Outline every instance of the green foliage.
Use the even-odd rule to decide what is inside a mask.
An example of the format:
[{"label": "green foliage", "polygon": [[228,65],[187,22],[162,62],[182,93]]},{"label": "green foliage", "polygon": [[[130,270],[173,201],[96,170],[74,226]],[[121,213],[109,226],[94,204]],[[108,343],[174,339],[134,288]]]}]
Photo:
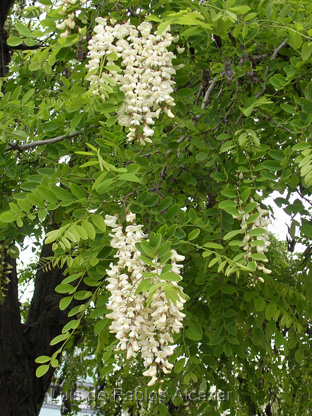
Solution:
[{"label": "green foliage", "polygon": [[[310,1],[250,1],[230,0],[163,2],[93,1],[77,15],[76,26],[68,37],[62,38],[56,24],[62,18],[57,7],[46,0],[24,8],[21,17],[9,25],[8,45],[12,47],[38,45],[37,49],[14,50],[7,78],[3,80],[0,107],[0,173],[1,187],[0,241],[24,245],[26,235],[52,245],[54,257],[40,259],[38,267],[64,269],[64,280],[54,289],[62,296],[60,307],[71,319],[51,342],[59,348],[52,357],[38,357],[37,377],[43,376],[52,366],[72,383],[80,377],[94,376],[96,391],[92,404],[97,411],[110,415],[122,410],[138,414],[140,406],[148,415],[167,414],[221,414],[229,408],[232,415],[260,414],[265,409],[273,415],[309,415],[311,404],[311,353],[310,349],[312,306],[311,264],[310,257],[312,231],[311,224],[312,149],[311,142],[312,102],[311,64],[312,6]],[[168,393],[164,402],[155,404],[123,396],[119,402],[110,402],[115,387],[131,392],[136,385],[144,391],[146,384],[141,360],[129,362],[122,350],[115,354],[116,340],[110,332],[107,305],[106,270],[115,257],[103,217],[117,213],[121,222],[130,209],[148,232],[149,240],[137,245],[147,265],[156,257],[165,265],[172,249],[185,256],[182,285],[189,299],[185,305],[184,329],[174,340],[177,347],[170,359],[175,369],[163,380],[162,389]],[[126,140],[127,129],[118,124],[117,113],[125,97],[117,85],[108,85],[104,100],[90,93],[87,80],[87,45],[96,17],[109,15],[121,23],[130,18],[133,25],[148,19],[159,34],[170,25],[172,35],[179,35],[178,47],[186,49],[175,59],[173,120],[163,114],[156,121],[153,142],[144,147]],[[306,245],[305,255],[290,255],[285,245],[272,237],[268,252],[263,255],[256,250],[266,229],[255,225],[259,216],[256,207],[266,208],[264,199],[275,190],[285,195],[274,199],[290,218],[289,239]],[[208,393],[211,386],[226,394],[223,400],[188,400],[176,394],[176,389]],[[162,277],[167,298],[174,304],[178,296],[170,285],[178,276],[166,269]],[[242,240],[248,233],[253,242],[252,258],[246,258]],[[144,277],[136,292],[153,292],[150,275]],[[271,274],[263,273],[256,264],[267,261]],[[241,216],[246,216],[247,228],[242,230]],[[100,397],[104,385],[107,396]],[[160,386],[146,388],[156,392]],[[78,1],[71,10],[80,9]]]}]

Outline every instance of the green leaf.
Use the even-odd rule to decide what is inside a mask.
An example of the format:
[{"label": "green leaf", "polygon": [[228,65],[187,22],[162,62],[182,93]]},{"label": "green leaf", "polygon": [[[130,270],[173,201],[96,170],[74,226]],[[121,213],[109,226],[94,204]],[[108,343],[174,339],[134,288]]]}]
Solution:
[{"label": "green leaf", "polygon": [[72,195],[67,191],[63,188],[59,186],[52,185],[50,188],[53,192],[57,198],[58,199],[65,201],[72,201],[73,199]]},{"label": "green leaf", "polygon": [[190,320],[192,321],[189,321],[189,326],[185,333],[187,337],[188,338],[194,341],[200,341],[202,338],[203,333],[202,328],[198,322],[194,320]]},{"label": "green leaf", "polygon": [[124,173],[119,176],[120,179],[132,182],[140,182],[140,180],[135,174],[131,173]]},{"label": "green leaf", "polygon": [[280,104],[280,107],[286,112],[290,114],[295,114],[296,112],[296,111],[295,107],[292,106],[288,104],[284,103]]},{"label": "green leaf", "polygon": [[178,275],[176,273],[170,272],[169,272],[159,275],[160,279],[167,281],[172,281],[176,282],[181,281],[182,278]]},{"label": "green leaf", "polygon": [[176,216],[180,209],[180,206],[177,204],[174,205],[168,209],[165,215],[164,216],[167,220],[171,220],[172,219]]},{"label": "green leaf", "polygon": [[32,37],[32,33],[30,31],[28,27],[21,23],[17,23],[19,22],[15,23],[15,26],[19,33],[24,36],[28,37]]},{"label": "green leaf", "polygon": [[92,296],[92,292],[90,291],[82,290],[77,292],[76,292],[74,296],[75,299],[78,300],[85,300]]},{"label": "green leaf", "polygon": [[113,188],[115,179],[113,178],[109,178],[100,183],[95,187],[96,191],[100,194],[104,193]]},{"label": "green leaf", "polygon": [[292,30],[289,30],[289,37],[288,41],[291,46],[296,50],[300,48],[302,44],[302,38],[300,34],[299,33]]},{"label": "green leaf", "polygon": [[274,76],[270,78],[270,82],[275,88],[279,89],[283,87],[285,83],[286,82],[285,77],[280,74],[275,74]]},{"label": "green leaf", "polygon": [[312,53],[312,42],[305,42],[302,46],[302,52],[301,50],[302,58],[305,61],[309,59]]},{"label": "green leaf", "polygon": [[235,207],[231,206],[226,206],[222,209],[234,217],[236,217],[240,215],[238,211]]},{"label": "green leaf", "polygon": [[224,315],[226,317],[232,317],[236,315],[236,311],[235,310],[230,308],[230,309],[225,310]]},{"label": "green leaf", "polygon": [[311,148],[311,144],[306,142],[302,142],[298,143],[291,148],[296,151],[301,151],[306,149]]},{"label": "green leaf", "polygon": [[61,311],[62,309],[62,311],[66,309],[67,309],[67,308],[70,304],[73,299],[73,296],[67,296],[69,297],[65,297],[60,300],[59,307]]},{"label": "green leaf", "polygon": [[0,221],[4,222],[5,223],[9,223],[15,221],[16,216],[11,212],[9,211],[7,211],[3,213],[0,216]]},{"label": "green leaf", "polygon": [[106,225],[104,219],[101,215],[97,214],[93,214],[91,218],[93,223],[100,231],[105,232],[106,230]]},{"label": "green leaf", "polygon": [[52,341],[50,343],[51,346],[55,345],[61,342],[66,340],[70,337],[70,333],[68,331],[67,333],[61,334],[52,339]]},{"label": "green leaf", "polygon": [[[215,332],[213,337],[210,343],[210,345],[215,346],[215,345],[219,345],[223,343],[225,339],[225,336],[220,335],[216,335],[216,332]],[[222,348],[223,350],[223,347]]]},{"label": "green leaf", "polygon": [[225,327],[228,333],[229,332],[231,335],[236,336],[237,334],[237,330],[233,324],[231,323],[227,323],[226,322]]},{"label": "green leaf", "polygon": [[174,368],[174,372],[177,373],[178,373],[182,372],[185,365],[185,358],[180,358],[175,364]]},{"label": "green leaf", "polygon": [[193,230],[188,234],[188,240],[190,241],[195,239],[199,236],[200,232],[200,228],[199,230],[198,228]]},{"label": "green leaf", "polygon": [[73,183],[70,185],[70,189],[74,196],[79,199],[86,198],[86,194],[82,187],[77,185],[78,184]]},{"label": "green leaf", "polygon": [[251,190],[252,189],[248,188],[246,189],[241,193],[241,197],[240,198],[242,201],[242,203],[245,203],[249,197],[251,192]]},{"label": "green leaf", "polygon": [[46,187],[42,185],[40,185],[37,187],[37,191],[41,197],[45,200],[49,202],[58,202],[58,199],[51,190]]},{"label": "green leaf", "polygon": [[226,356],[229,357],[233,354],[233,352],[230,344],[229,343],[225,343],[223,346],[223,350]]},{"label": "green leaf", "polygon": [[269,303],[266,307],[265,315],[267,320],[270,320],[275,317],[276,311],[277,313],[277,308],[275,304],[273,303]]},{"label": "green leaf", "polygon": [[163,199],[158,206],[158,211],[161,212],[167,209],[171,206],[173,199],[172,197],[167,197]]},{"label": "green leaf", "polygon": [[19,129],[15,130],[11,133],[15,136],[20,140],[23,139],[23,140],[28,139],[28,136],[26,132],[22,130],[17,130]]},{"label": "green leaf", "polygon": [[169,26],[171,22],[169,21],[165,21],[167,22],[163,22],[158,26],[157,31],[157,35],[161,35],[162,34],[164,30],[166,30],[168,26]]},{"label": "green leaf", "polygon": [[56,286],[55,291],[58,293],[64,294],[65,293],[72,293],[75,289],[72,285],[68,284],[63,284],[63,283],[61,284]]},{"label": "green leaf", "polygon": [[35,361],[36,363],[41,364],[48,362],[51,360],[51,357],[47,356],[41,356],[35,359]]},{"label": "green leaf", "polygon": [[79,320],[73,320],[69,321],[64,327],[63,326],[62,333],[65,333],[73,329],[76,329],[77,328],[79,324]]},{"label": "green leaf", "polygon": [[222,191],[221,189],[221,194],[228,198],[237,198],[238,195],[237,194],[235,191],[236,190],[230,189],[223,189]]},{"label": "green leaf", "polygon": [[248,203],[244,209],[245,214],[247,214],[254,210],[258,205],[258,203],[254,201],[255,202],[250,202],[249,205]]},{"label": "green leaf", "polygon": [[153,249],[149,244],[147,241],[143,240],[139,243],[136,243],[136,246],[140,252],[151,258],[154,258],[155,256],[154,250]]},{"label": "green leaf", "polygon": [[295,359],[298,364],[301,364],[304,360],[305,354],[303,349],[301,348],[300,348],[296,350],[295,355]]},{"label": "green leaf", "polygon": [[263,298],[259,297],[254,300],[254,302],[255,310],[259,312],[263,310],[266,306],[266,302]]},{"label": "green leaf", "polygon": [[301,226],[301,230],[303,234],[309,238],[312,238],[312,225],[306,224],[304,224]]},{"label": "green leaf", "polygon": [[14,47],[19,45],[23,42],[23,40],[16,36],[12,36],[8,38],[7,41],[8,46],[10,46]]},{"label": "green leaf", "polygon": [[258,227],[259,228],[256,228],[250,231],[249,234],[251,236],[259,236],[265,234],[266,234],[266,230],[262,228]]},{"label": "green leaf", "polygon": [[247,13],[250,9],[250,7],[246,5],[243,5],[239,6],[229,7],[229,10],[236,14],[238,14],[238,15]]},{"label": "green leaf", "polygon": [[252,254],[251,258],[254,260],[259,261],[266,261],[267,259],[267,258],[264,254],[260,253],[256,253]]},{"label": "green leaf", "polygon": [[224,249],[224,248],[221,244],[212,242],[208,242],[204,244],[204,247],[214,249]]},{"label": "green leaf", "polygon": [[23,97],[22,100],[22,104],[24,104],[31,98],[35,91],[34,87],[33,89],[31,89],[28,91],[26,93]]},{"label": "green leaf", "polygon": [[96,232],[94,227],[91,223],[87,221],[83,221],[82,224],[82,226],[85,230],[87,234],[90,239],[94,240],[96,236]]},{"label": "green leaf", "polygon": [[38,367],[36,371],[36,377],[39,378],[46,374],[49,370],[50,366],[48,365],[42,365]]},{"label": "green leaf", "polygon": [[241,234],[244,232],[241,229],[239,230],[233,230],[227,233],[223,238],[224,240],[228,240],[234,237],[239,234]]}]

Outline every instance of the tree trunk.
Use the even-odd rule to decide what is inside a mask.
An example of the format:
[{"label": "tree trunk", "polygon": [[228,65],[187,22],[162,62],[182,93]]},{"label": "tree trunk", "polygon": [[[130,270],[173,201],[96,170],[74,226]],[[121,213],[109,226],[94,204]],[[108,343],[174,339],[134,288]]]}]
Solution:
[{"label": "tree trunk", "polygon": [[15,0],[1,0],[0,3],[0,77],[5,77],[8,71],[8,65],[10,62],[11,57],[10,50],[6,42],[7,38],[7,35],[5,31],[4,26],[6,20],[11,7],[13,6]]},{"label": "tree trunk", "polygon": [[[37,271],[34,294],[29,311],[27,322],[22,324],[20,314],[20,306],[18,300],[18,282],[16,270],[16,261],[10,258],[6,259],[13,267],[10,277],[10,282],[7,286],[6,298],[4,304],[0,306],[0,402],[1,416],[38,416],[45,395],[50,385],[54,370],[52,369],[38,380],[35,374],[37,366],[35,359],[41,355],[51,356],[59,347],[59,345],[51,347],[50,342],[56,335],[60,334],[63,326],[68,320],[66,311],[60,311],[58,306],[60,298],[54,289],[63,279],[62,270],[56,269],[46,272],[41,269]],[[50,246],[44,246],[40,257],[52,256],[52,252]]]}]

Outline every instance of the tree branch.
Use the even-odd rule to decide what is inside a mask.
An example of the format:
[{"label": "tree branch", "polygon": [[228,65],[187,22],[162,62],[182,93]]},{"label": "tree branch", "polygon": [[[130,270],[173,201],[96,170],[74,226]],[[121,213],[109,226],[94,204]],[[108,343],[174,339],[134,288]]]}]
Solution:
[{"label": "tree branch", "polygon": [[288,38],[286,38],[274,51],[271,57],[270,56],[270,60],[274,60],[281,49],[287,44],[288,40]]},{"label": "tree branch", "polygon": [[[287,44],[288,40],[288,38],[286,38],[273,52],[270,58],[271,61],[275,59],[280,50]],[[262,89],[256,96],[256,98],[258,98],[263,95],[266,90],[266,78],[269,70],[269,66],[266,66],[266,68],[264,74],[264,84]]]},{"label": "tree branch", "polygon": [[293,135],[297,135],[298,133],[291,130],[284,126],[280,124],[275,120],[272,118],[268,116],[264,115],[263,117],[269,121],[275,124],[278,128],[282,129],[287,132]]},{"label": "tree branch", "polygon": [[44,46],[45,45],[39,45],[37,44],[32,46],[28,46],[24,43],[21,44],[16,46],[9,46],[7,47],[11,50],[23,50],[21,51],[28,50],[33,50],[38,49]]},{"label": "tree branch", "polygon": [[5,150],[8,151],[13,150],[17,150],[21,152],[24,150],[44,145],[56,143],[66,139],[69,139],[79,135],[78,131],[73,133],[69,133],[68,135],[64,135],[60,136],[50,139],[42,140],[29,143],[23,145],[19,145],[11,142],[8,143],[8,148]]}]

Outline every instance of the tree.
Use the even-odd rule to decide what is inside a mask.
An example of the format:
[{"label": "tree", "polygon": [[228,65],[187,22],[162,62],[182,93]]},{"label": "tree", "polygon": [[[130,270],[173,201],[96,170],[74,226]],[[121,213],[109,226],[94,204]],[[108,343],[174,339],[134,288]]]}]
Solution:
[{"label": "tree", "polygon": [[[0,233],[1,248],[0,365],[0,406],[3,416],[37,416],[55,371],[72,387],[79,376],[93,375],[95,392],[91,402],[100,414],[119,414],[126,410],[131,414],[221,414],[228,409],[234,415],[310,414],[310,354],[312,285],[310,280],[312,153],[310,126],[312,109],[311,59],[312,48],[311,1],[259,1],[163,2],[93,1],[54,2],[43,0],[35,3],[6,1],[1,5],[0,66],[2,81],[0,162],[1,166]],[[269,218],[265,198],[275,190],[283,194],[274,201],[292,218],[287,246],[268,233]],[[17,271],[16,260],[30,235],[37,247],[38,261],[32,268]],[[129,310],[117,307],[128,299],[140,307],[132,315],[143,319],[137,335],[117,319],[120,314],[134,326]],[[29,306],[18,303],[18,285],[31,276],[36,285]],[[153,337],[146,338],[147,319],[155,328],[153,354],[148,359]],[[304,255],[291,254],[297,241],[307,246]],[[175,348],[171,350],[164,331],[171,331]],[[208,394],[211,384],[216,387],[220,401]],[[121,339],[124,350],[115,351]],[[184,304],[183,329],[180,310]],[[125,285],[121,292],[122,273]],[[140,268],[139,277],[132,272]]]}]

